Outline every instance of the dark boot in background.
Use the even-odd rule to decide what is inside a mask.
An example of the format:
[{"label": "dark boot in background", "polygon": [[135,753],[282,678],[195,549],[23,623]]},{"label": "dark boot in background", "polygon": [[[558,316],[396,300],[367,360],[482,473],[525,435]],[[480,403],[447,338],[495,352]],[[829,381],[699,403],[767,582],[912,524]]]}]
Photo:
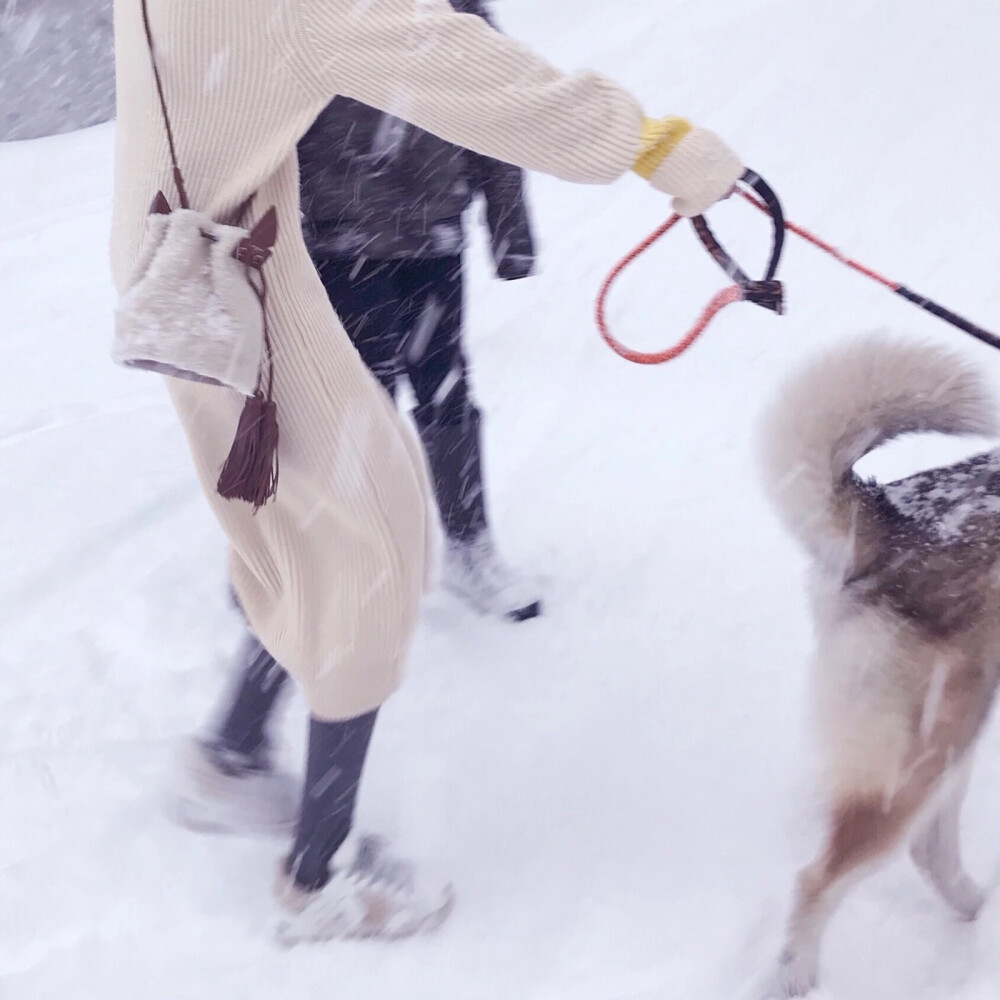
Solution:
[{"label": "dark boot in background", "polygon": [[496,551],[488,522],[483,480],[480,438],[480,412],[473,406],[464,407],[459,417],[448,422],[439,419],[436,407],[424,404],[412,412],[426,453],[446,539],[443,567],[443,585],[481,612],[518,621],[529,619],[541,614],[541,602],[537,592],[506,565]]}]

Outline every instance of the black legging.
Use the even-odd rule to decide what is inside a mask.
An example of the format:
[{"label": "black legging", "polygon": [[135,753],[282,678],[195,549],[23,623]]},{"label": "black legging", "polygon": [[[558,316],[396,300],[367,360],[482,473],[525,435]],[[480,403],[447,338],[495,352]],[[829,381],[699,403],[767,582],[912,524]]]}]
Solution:
[{"label": "black legging", "polygon": [[[294,843],[285,867],[299,885],[310,890],[321,888],[328,880],[331,859],[351,830],[359,783],[376,716],[377,710],[358,717],[333,721],[310,718],[305,781]],[[268,722],[289,675],[252,636],[247,643],[244,662],[220,725],[208,744],[218,765],[233,774],[248,771],[259,769],[266,755]]]},{"label": "black legging", "polygon": [[268,747],[267,728],[275,706],[288,678],[287,673],[252,635],[247,634],[241,655],[242,663],[225,706],[225,712],[216,728],[213,745],[223,752],[221,756],[223,764],[227,758],[251,767],[263,757]]}]

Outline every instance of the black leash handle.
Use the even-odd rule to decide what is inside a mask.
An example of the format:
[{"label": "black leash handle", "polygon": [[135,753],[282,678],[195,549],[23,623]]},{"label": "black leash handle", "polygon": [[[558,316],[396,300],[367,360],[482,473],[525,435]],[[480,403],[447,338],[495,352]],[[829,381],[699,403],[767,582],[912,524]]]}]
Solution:
[{"label": "black leash handle", "polygon": [[776,193],[754,170],[746,169],[738,182],[751,189],[761,199],[762,207],[771,218],[773,227],[771,255],[763,278],[759,280],[750,278],[713,234],[704,215],[694,216],[691,221],[697,235],[705,248],[722,269],[742,290],[744,299],[781,315],[784,310],[782,283],[776,279],[777,272],[784,246],[786,224],[782,207]]},{"label": "black leash handle", "polygon": [[893,289],[896,293],[908,301],[938,318],[967,333],[984,343],[1000,351],[1000,337],[918,293],[914,292],[902,285],[896,285]]}]

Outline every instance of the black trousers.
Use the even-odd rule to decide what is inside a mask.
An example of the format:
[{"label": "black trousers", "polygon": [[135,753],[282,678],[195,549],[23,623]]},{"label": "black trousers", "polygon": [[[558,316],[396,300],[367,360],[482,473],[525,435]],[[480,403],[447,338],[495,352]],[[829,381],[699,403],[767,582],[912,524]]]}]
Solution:
[{"label": "black trousers", "polygon": [[471,400],[467,364],[462,345],[463,319],[463,266],[461,256],[383,261],[351,257],[316,258],[316,266],[331,302],[364,362],[394,398],[400,377],[407,377],[418,402],[413,414],[427,456],[443,526],[448,537],[463,544],[475,540],[487,529],[487,512],[483,481],[479,411]]},{"label": "black trousers", "polygon": [[327,257],[315,259],[317,270],[336,313],[367,366],[394,397],[400,376],[408,377],[420,409],[433,408],[437,419],[445,423],[460,422],[470,404],[466,362],[462,348],[463,304],[463,265],[461,255],[434,258],[378,261],[352,257]]}]

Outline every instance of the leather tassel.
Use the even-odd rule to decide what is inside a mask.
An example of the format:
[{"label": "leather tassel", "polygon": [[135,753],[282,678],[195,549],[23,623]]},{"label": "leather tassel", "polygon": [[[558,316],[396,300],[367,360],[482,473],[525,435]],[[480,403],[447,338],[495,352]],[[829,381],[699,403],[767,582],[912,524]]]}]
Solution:
[{"label": "leather tassel", "polygon": [[275,403],[259,391],[247,398],[239,420],[235,438],[218,480],[217,491],[222,498],[243,500],[251,504],[255,513],[276,494],[278,475],[278,436],[277,409]]}]

